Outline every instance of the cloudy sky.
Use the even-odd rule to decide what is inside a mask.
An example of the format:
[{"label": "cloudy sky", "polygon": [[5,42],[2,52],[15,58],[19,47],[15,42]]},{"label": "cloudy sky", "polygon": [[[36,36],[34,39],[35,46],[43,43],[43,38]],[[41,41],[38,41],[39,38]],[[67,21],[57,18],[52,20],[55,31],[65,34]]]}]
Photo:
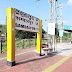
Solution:
[{"label": "cloudy sky", "polygon": [[[49,16],[49,7],[48,0],[41,0],[38,2],[37,2],[34,0],[0,0],[0,24],[6,24],[6,20],[7,10],[8,7],[16,8],[22,11],[34,16],[39,18],[43,20],[43,23],[42,23],[44,30],[47,30],[47,28]],[[59,3],[63,3],[63,21],[64,23],[62,24],[67,25],[68,25],[72,26],[72,0],[58,0],[58,5],[59,7]],[[59,13],[60,15],[60,7],[58,10],[58,14],[60,17]],[[57,21],[60,22],[60,20]],[[46,19],[47,21],[45,21]]]},{"label": "cloudy sky", "polygon": [[70,5],[72,5],[72,0],[68,0],[67,4]]}]

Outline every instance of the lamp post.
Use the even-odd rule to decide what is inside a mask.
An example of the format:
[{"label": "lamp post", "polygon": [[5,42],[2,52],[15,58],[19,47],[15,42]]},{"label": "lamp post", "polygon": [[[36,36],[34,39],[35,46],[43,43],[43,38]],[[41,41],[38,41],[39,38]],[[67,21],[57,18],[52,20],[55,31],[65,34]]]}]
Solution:
[{"label": "lamp post", "polygon": [[[60,30],[63,30],[63,5],[64,4],[60,3]],[[62,43],[62,36],[60,36],[60,43]]]},{"label": "lamp post", "polygon": [[41,0],[35,0],[36,2]]},{"label": "lamp post", "polygon": [[[49,23],[53,24],[54,23],[55,24],[55,32],[57,28],[56,24],[57,26],[57,4],[58,0],[48,0],[49,6]],[[55,34],[51,35],[53,34],[50,34],[52,39],[53,39],[53,47],[55,53],[55,42],[56,44]],[[36,0],[36,2],[39,1],[41,0]],[[51,28],[52,28],[52,27],[51,26]],[[54,25],[53,25],[53,26],[54,26]]]},{"label": "lamp post", "polygon": [[[49,24],[52,29],[52,26],[50,24],[53,24],[54,23],[55,24],[55,31],[57,30],[57,2],[58,2],[58,0],[48,0],[48,3],[49,3]],[[52,42],[53,45],[52,46],[53,46],[53,51],[56,52],[55,47],[56,47],[56,36],[55,36],[56,35],[56,31],[55,34],[52,34],[50,32],[51,37],[53,41]],[[54,25],[53,25],[54,26]],[[50,29],[49,29],[50,30]]]}]

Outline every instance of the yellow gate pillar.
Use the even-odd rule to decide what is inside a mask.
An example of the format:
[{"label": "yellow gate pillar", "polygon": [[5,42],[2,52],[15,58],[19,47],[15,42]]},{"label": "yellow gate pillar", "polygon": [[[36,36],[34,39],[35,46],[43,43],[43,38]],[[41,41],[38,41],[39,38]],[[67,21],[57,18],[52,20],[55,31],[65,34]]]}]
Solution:
[{"label": "yellow gate pillar", "polygon": [[11,8],[8,8],[7,11],[7,65],[10,66],[14,66],[15,64],[15,9]]},{"label": "yellow gate pillar", "polygon": [[41,54],[42,42],[42,20],[39,20],[39,33],[37,33],[37,55],[41,56],[43,54]]}]

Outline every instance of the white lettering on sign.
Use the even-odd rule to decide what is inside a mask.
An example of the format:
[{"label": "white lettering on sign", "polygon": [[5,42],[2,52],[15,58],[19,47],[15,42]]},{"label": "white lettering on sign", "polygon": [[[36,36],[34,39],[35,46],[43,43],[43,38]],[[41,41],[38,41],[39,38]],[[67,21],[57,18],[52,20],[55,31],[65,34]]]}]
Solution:
[{"label": "white lettering on sign", "polygon": [[18,30],[28,31],[33,32],[39,32],[39,19],[33,16],[21,11],[17,9],[15,9],[15,29]]}]

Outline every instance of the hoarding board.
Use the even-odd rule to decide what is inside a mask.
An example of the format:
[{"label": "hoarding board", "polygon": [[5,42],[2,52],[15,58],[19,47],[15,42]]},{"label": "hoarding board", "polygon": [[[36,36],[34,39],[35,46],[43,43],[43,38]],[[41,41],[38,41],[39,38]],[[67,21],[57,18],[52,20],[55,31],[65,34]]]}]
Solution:
[{"label": "hoarding board", "polygon": [[59,30],[59,36],[62,37],[63,35],[63,30]]},{"label": "hoarding board", "polygon": [[39,32],[39,19],[33,16],[21,11],[17,9],[15,9],[15,28],[16,30],[20,30],[32,32]]}]

